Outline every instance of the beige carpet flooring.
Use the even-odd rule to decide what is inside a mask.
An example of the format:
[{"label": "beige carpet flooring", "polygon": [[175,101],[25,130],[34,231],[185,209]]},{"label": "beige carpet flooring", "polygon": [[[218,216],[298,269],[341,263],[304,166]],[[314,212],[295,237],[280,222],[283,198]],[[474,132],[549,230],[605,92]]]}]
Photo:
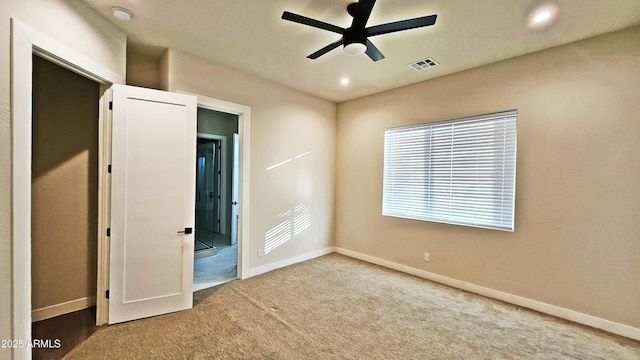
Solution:
[{"label": "beige carpet flooring", "polygon": [[191,310],[101,328],[67,355],[65,359],[464,359],[640,359],[640,343],[507,304],[478,296],[336,254],[332,254],[245,280],[236,280],[194,294],[195,307]]}]

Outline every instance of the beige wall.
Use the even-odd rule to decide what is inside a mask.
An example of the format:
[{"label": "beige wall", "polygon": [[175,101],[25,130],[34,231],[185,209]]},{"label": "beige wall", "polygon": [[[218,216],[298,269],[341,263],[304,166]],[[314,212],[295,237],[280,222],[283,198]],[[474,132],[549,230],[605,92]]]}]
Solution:
[{"label": "beige wall", "polygon": [[[337,246],[442,275],[640,328],[640,155],[640,27],[630,29],[567,45],[344,103],[338,105],[336,233]],[[493,112],[518,108],[518,151],[515,233],[400,219],[381,216],[383,129],[389,127]],[[423,262],[423,252],[431,252],[431,262]]]},{"label": "beige wall", "polygon": [[[12,244],[11,233],[11,191],[10,108],[10,18],[15,17],[25,24],[50,37],[112,71],[124,77],[125,69],[125,52],[126,40],[124,35],[76,0],[67,1],[59,0],[2,0],[0,4],[0,209],[0,271],[0,338],[5,339],[14,338],[11,332],[12,324],[11,303],[12,284],[11,255]],[[3,348],[0,352],[0,359],[10,358],[11,352]],[[29,284],[16,284],[20,286],[29,286]]]},{"label": "beige wall", "polygon": [[[251,141],[250,176],[251,196],[250,219],[250,269],[301,255],[333,245],[335,134],[336,104],[266,81],[254,76],[212,64],[184,54],[169,50],[169,91],[180,90],[245,105],[251,106]],[[268,232],[280,224],[295,220],[295,208],[300,205],[308,205],[311,218],[311,225],[291,239],[263,257],[258,259],[258,250],[264,248]],[[266,168],[288,159],[293,160],[270,171]],[[306,155],[296,159],[295,157],[306,153]]]},{"label": "beige wall", "polygon": [[157,89],[162,89],[160,74],[160,60],[139,51],[133,46],[129,45],[127,48],[126,71],[127,69],[126,80],[126,84],[136,86]]},{"label": "beige wall", "polygon": [[100,88],[99,84],[34,55],[33,76],[32,200],[31,240],[32,296],[31,302],[33,310],[96,296],[97,268],[98,156],[98,123]]}]

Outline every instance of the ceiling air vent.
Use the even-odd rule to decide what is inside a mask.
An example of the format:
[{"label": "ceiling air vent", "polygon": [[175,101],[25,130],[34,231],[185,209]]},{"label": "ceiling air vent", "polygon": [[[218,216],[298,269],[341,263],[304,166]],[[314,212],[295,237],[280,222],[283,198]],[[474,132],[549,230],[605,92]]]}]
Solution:
[{"label": "ceiling air vent", "polygon": [[429,57],[419,60],[418,60],[407,65],[409,66],[416,71],[420,71],[429,68],[439,65],[433,58]]}]

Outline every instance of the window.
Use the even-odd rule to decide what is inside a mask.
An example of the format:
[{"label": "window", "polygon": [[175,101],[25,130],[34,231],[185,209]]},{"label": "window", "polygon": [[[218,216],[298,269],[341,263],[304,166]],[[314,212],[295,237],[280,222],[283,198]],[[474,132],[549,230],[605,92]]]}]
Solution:
[{"label": "window", "polygon": [[389,216],[501,230],[514,231],[515,177],[517,133],[517,110],[460,119],[385,129],[383,195],[382,214]]}]

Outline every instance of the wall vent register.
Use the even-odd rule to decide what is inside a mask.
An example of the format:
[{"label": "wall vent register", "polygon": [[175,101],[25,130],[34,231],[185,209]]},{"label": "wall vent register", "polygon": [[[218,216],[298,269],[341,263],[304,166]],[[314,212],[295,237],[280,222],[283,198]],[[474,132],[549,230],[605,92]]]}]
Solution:
[{"label": "wall vent register", "polygon": [[420,71],[439,65],[439,63],[432,58],[428,57],[420,60],[418,60],[407,65],[416,71]]}]

